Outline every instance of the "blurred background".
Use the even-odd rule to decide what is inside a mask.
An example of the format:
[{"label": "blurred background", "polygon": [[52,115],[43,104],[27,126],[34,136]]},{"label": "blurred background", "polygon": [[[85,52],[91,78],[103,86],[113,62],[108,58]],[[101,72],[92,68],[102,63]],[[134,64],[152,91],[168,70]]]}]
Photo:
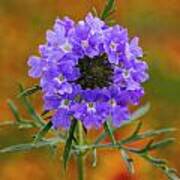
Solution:
[{"label": "blurred background", "polygon": [[[180,19],[180,0],[160,0],[156,1],[152,0],[117,0],[117,10],[115,14],[115,18],[118,23],[129,29],[129,33],[131,37],[136,35],[140,37],[140,44],[144,49],[150,69],[151,78],[149,82],[145,84],[146,91],[146,95],[142,102],[150,101],[151,105],[151,110],[143,119],[144,125],[143,129],[169,127],[173,127],[180,128]],[[17,84],[21,81],[26,87],[36,83],[27,76],[28,68],[26,64],[28,56],[32,54],[37,54],[38,45],[45,42],[45,33],[47,29],[51,28],[56,17],[69,16],[77,21],[81,19],[91,10],[93,6],[100,12],[106,0],[0,0],[0,111],[0,122],[13,119],[7,105],[7,98],[15,99],[18,91]],[[0,155],[0,180],[67,180],[76,179],[76,172],[74,160],[70,161],[70,167],[67,174],[64,173],[60,159],[62,148],[60,148],[56,159],[48,149],[34,150],[30,152],[22,153],[6,154]],[[91,156],[87,160],[87,180],[165,180],[167,179],[159,170],[154,168],[148,163],[134,155],[136,173],[132,176],[129,175],[121,159],[119,152],[102,150],[99,153],[97,168],[91,168]],[[0,148],[13,144],[30,141],[32,138],[32,131],[24,130],[19,130],[15,127],[6,127],[0,127]],[[180,173],[180,161],[178,161],[180,154],[180,134],[178,130],[177,132],[171,135],[177,138],[176,143],[169,146],[154,153],[154,155],[168,160],[170,166],[177,168]],[[33,102],[40,113],[42,109],[42,101],[40,96],[33,96]],[[120,138],[132,131],[133,125],[116,135]],[[26,113],[20,105],[19,107],[25,117]]]}]

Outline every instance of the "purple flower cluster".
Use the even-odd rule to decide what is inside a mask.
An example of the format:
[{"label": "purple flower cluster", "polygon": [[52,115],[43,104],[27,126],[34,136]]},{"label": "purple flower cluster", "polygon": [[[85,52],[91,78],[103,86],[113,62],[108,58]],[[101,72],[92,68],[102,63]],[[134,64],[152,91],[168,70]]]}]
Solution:
[{"label": "purple flower cluster", "polygon": [[28,64],[31,68],[28,74],[34,78],[40,78],[40,85],[42,88],[46,110],[54,110],[54,115],[52,118],[54,128],[68,128],[73,118],[81,121],[85,128],[99,128],[107,120],[111,120],[114,127],[119,127],[122,121],[130,119],[130,114],[127,106],[131,104],[138,105],[140,98],[145,94],[141,84],[148,79],[147,68],[147,64],[141,60],[143,54],[142,50],[138,45],[138,38],[129,39],[127,30],[118,25],[113,26],[109,26],[97,17],[89,13],[84,20],[77,23],[67,17],[62,20],[57,18],[53,30],[48,30],[46,38],[47,42],[43,45],[39,46],[40,57],[32,56],[29,59]]}]

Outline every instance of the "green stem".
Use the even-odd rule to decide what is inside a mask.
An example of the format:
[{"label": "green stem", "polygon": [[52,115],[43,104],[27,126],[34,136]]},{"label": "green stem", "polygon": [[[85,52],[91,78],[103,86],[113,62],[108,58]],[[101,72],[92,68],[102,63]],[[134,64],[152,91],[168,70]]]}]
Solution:
[{"label": "green stem", "polygon": [[[84,180],[84,161],[83,152],[81,149],[77,154],[77,160],[78,172],[79,180]],[[78,144],[79,146],[83,146],[84,142],[83,137],[83,129],[81,121],[78,121],[77,136],[78,140]]]}]

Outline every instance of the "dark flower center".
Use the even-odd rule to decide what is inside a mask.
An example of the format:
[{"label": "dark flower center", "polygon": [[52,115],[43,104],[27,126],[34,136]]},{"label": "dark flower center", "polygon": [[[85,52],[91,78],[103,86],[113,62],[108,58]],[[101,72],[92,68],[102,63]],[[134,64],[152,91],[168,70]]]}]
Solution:
[{"label": "dark flower center", "polygon": [[93,58],[90,58],[86,56],[83,58],[79,60],[78,66],[80,70],[81,75],[79,79],[78,78],[77,83],[79,83],[83,89],[88,89],[86,88],[94,89],[98,87],[100,88],[107,87],[111,84],[113,71],[112,67],[108,60],[106,55],[100,55],[102,56],[97,56]]}]

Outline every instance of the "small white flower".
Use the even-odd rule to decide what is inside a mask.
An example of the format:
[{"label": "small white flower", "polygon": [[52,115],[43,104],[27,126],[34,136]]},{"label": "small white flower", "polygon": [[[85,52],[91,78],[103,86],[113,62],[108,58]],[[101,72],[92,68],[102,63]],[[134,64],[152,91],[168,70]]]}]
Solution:
[{"label": "small white flower", "polygon": [[66,53],[70,52],[72,49],[72,45],[67,41],[66,40],[64,44],[59,47]]},{"label": "small white flower", "polygon": [[82,47],[87,48],[88,48],[89,44],[88,40],[82,40],[81,43]]},{"label": "small white flower", "polygon": [[59,106],[59,108],[69,109],[69,100],[65,99],[66,100],[62,100]]},{"label": "small white flower", "polygon": [[87,107],[88,112],[96,112],[96,109],[94,103],[89,103],[88,102]]}]

